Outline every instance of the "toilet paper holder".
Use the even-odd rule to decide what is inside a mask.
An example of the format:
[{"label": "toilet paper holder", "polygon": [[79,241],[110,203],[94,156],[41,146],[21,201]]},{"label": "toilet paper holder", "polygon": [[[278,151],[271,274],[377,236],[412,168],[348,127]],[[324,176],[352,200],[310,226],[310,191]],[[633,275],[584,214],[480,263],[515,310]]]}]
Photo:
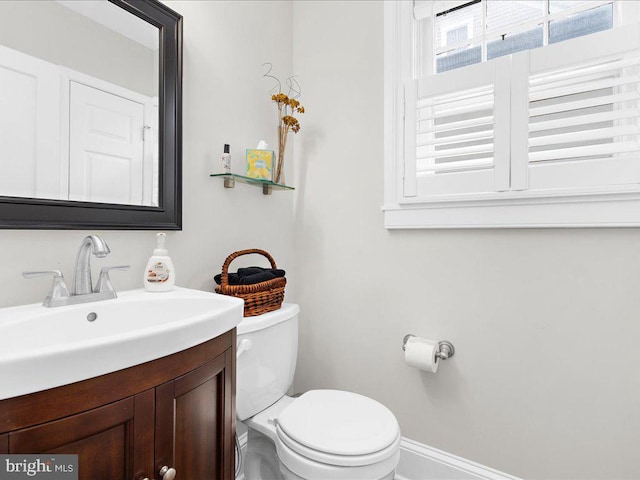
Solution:
[{"label": "toilet paper holder", "polygon": [[[455,352],[455,349],[451,342],[444,340],[438,342],[438,352],[436,352],[436,356],[442,360],[445,360],[453,356]],[[406,334],[403,340],[402,351],[406,350],[406,346],[407,342],[411,337],[416,337],[412,334]]]}]

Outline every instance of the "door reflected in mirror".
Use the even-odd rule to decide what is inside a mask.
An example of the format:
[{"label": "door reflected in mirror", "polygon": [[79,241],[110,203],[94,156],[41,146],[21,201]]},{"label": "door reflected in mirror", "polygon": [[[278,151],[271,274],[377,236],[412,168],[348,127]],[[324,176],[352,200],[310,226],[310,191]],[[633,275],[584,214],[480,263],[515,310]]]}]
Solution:
[{"label": "door reflected in mirror", "polygon": [[0,196],[150,206],[158,206],[159,190],[159,29],[106,0],[86,1],[4,1],[0,2],[0,149]]}]

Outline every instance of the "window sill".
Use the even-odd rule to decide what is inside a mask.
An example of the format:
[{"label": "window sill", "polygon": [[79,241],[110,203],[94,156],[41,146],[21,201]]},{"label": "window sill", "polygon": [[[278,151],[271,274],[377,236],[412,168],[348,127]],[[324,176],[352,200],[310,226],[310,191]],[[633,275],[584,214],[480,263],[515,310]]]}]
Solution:
[{"label": "window sill", "polygon": [[383,206],[385,229],[402,229],[489,228],[567,228],[590,227],[640,227],[640,192],[635,192],[595,194],[572,196],[521,197],[440,201],[425,201],[420,203],[390,204]]}]

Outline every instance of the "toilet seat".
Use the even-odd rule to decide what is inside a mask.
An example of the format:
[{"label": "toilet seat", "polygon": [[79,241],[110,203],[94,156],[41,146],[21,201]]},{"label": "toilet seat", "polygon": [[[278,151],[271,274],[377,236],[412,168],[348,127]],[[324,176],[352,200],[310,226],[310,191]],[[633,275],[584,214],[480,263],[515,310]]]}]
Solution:
[{"label": "toilet seat", "polygon": [[315,451],[344,456],[356,456],[372,454],[388,448],[396,439],[400,431],[397,420],[390,410],[375,400],[355,393],[335,390],[311,390],[297,398],[278,415],[278,427],[291,441]]},{"label": "toilet seat", "polygon": [[332,454],[312,449],[295,441],[289,437],[277,426],[277,433],[276,446],[282,445],[299,455],[307,459],[329,465],[350,467],[357,466],[366,466],[382,462],[393,456],[399,449],[401,438],[399,433],[392,443],[383,449],[369,454],[357,455],[346,455]]},{"label": "toilet seat", "polygon": [[368,480],[391,479],[399,460],[400,430],[396,418],[385,406],[370,398],[350,392],[331,390],[311,390],[297,398],[285,397],[245,422],[249,426],[269,436],[275,444],[278,457],[284,467],[300,478],[330,480]]},{"label": "toilet seat", "polygon": [[[285,470],[281,469],[285,480],[293,478],[297,479],[318,480],[392,480],[400,457],[400,452],[398,447],[385,459],[376,463],[364,465],[332,465],[313,460],[292,450],[278,438],[275,442],[278,458]],[[287,471],[294,475],[286,475]]]},{"label": "toilet seat", "polygon": [[279,413],[277,421],[277,440],[298,454],[315,461],[338,466],[356,466],[369,465],[383,461],[393,455],[399,449],[400,431],[396,418],[385,406],[370,398],[350,392],[331,390],[312,390],[300,396]]}]

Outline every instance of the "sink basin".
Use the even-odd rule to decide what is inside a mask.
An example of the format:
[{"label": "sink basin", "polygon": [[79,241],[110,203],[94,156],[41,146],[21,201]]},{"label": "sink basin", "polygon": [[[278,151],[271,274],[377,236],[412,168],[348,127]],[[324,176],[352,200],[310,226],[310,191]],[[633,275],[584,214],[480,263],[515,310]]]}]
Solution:
[{"label": "sink basin", "polygon": [[66,307],[46,308],[39,304],[0,309],[0,400],[71,383],[133,366],[181,351],[216,337],[234,328],[243,319],[243,301],[237,298],[177,287],[169,293],[154,293],[138,290],[120,292],[117,299]]}]

